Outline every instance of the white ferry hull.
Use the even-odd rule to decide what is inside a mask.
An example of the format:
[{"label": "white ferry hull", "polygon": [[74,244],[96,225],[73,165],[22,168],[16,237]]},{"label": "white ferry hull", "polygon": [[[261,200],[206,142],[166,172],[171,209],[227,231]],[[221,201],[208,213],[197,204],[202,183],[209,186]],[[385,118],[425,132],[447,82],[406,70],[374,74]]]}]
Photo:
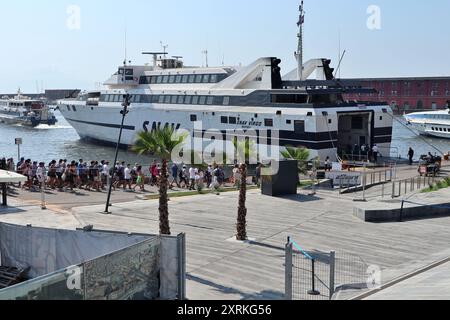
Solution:
[{"label": "white ferry hull", "polygon": [[[229,107],[229,112],[207,110],[203,109],[196,110],[189,106],[177,106],[177,109],[172,109],[166,105],[138,104],[130,107],[130,111],[125,120],[121,143],[123,147],[132,146],[136,139],[137,134],[142,131],[151,131],[154,126],[163,127],[167,125],[179,129],[187,130],[191,134],[194,151],[201,151],[212,143],[211,137],[203,136],[208,130],[216,134],[216,140],[226,140],[223,136],[226,132],[241,133],[255,139],[257,147],[266,152],[266,158],[279,157],[279,152],[287,146],[302,147],[308,148],[312,157],[327,158],[337,161],[338,145],[338,113],[355,112],[355,107],[327,109],[327,117],[322,115],[323,110],[305,109],[283,109],[283,116],[274,117],[273,127],[232,125],[225,125],[220,122],[221,116],[239,115],[239,120],[249,124],[257,112],[261,118],[275,114],[276,110],[266,108],[242,107]],[[66,119],[75,129],[82,139],[95,141],[104,144],[115,145],[118,138],[121,120],[121,109],[118,105],[100,106],[94,107],[76,104],[75,111],[72,105],[60,104],[60,111]],[[378,145],[383,156],[389,157],[392,137],[392,119],[389,115],[380,121],[380,116],[386,106],[380,106],[374,109],[360,110],[365,113],[375,113],[375,124],[373,141]],[[305,121],[307,139],[301,140],[295,135],[293,123],[297,120]],[[217,153],[233,146],[229,137],[227,142],[222,143],[223,150],[216,150]],[[197,115],[197,122],[191,121],[191,115]],[[314,111],[314,118],[307,115]]]}]

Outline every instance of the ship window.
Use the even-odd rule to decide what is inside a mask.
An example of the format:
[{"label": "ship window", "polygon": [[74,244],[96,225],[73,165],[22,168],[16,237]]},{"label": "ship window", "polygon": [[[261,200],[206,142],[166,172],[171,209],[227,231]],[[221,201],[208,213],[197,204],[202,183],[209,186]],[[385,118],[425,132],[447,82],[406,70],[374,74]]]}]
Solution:
[{"label": "ship window", "polygon": [[199,104],[203,105],[206,104],[206,98],[208,97],[204,96],[201,96],[199,100]]},{"label": "ship window", "polygon": [[188,83],[189,81],[189,76],[187,75],[183,75],[182,78],[182,83]]},{"label": "ship window", "polygon": [[184,96],[179,96],[178,99],[178,104],[183,104],[184,102]]},{"label": "ship window", "polygon": [[150,82],[152,84],[156,84],[157,80],[157,77],[156,76],[152,76]]},{"label": "ship window", "polygon": [[173,75],[172,74],[169,78],[169,83],[174,83],[175,82],[175,78],[177,78]]},{"label": "ship window", "polygon": [[271,99],[272,103],[277,103],[296,104],[302,104],[307,103],[308,96],[303,94],[273,94],[272,96],[271,94]]},{"label": "ship window", "polygon": [[195,75],[189,75],[189,81],[187,82],[191,83],[194,83],[195,81]]},{"label": "ship window", "polygon": [[209,83],[210,80],[210,76],[208,75],[204,75],[203,78],[203,83]]},{"label": "ship window", "polygon": [[120,95],[115,95],[115,102],[120,102]]},{"label": "ship window", "polygon": [[199,98],[198,96],[193,96],[192,103],[192,104],[196,105],[194,104],[198,104]]},{"label": "ship window", "polygon": [[202,81],[202,75],[196,75],[195,79],[195,83],[201,83]]},{"label": "ship window", "polygon": [[265,126],[268,127],[273,127],[273,119],[265,119]]},{"label": "ship window", "polygon": [[363,117],[357,116],[353,116],[352,119],[352,129],[355,130],[362,130],[364,127],[363,122]]},{"label": "ship window", "polygon": [[232,124],[237,124],[237,120],[236,117],[229,117],[229,123]]},{"label": "ship window", "polygon": [[228,117],[222,116],[221,119],[221,123],[224,124],[228,124]]},{"label": "ship window", "polygon": [[176,96],[172,96],[171,98],[171,102],[172,104],[176,104],[177,103],[178,97]]},{"label": "ship window", "polygon": [[192,100],[192,96],[185,96],[185,100],[184,103],[187,104],[191,104]]},{"label": "ship window", "polygon": [[217,83],[218,77],[217,75],[210,75],[210,83]]},{"label": "ship window", "polygon": [[197,120],[197,115],[191,115],[190,118],[191,122],[196,122]]},{"label": "ship window", "polygon": [[207,103],[208,105],[212,105],[214,101],[214,97],[211,96],[207,98]]},{"label": "ship window", "polygon": [[286,124],[291,124],[293,122],[290,120],[286,120]]},{"label": "ship window", "polygon": [[307,115],[308,117],[312,117],[313,115],[313,113],[312,112],[308,112]]},{"label": "ship window", "polygon": [[167,76],[163,76],[162,84],[163,83],[165,84],[168,83],[169,79],[169,76],[165,75]]},{"label": "ship window", "polygon": [[330,124],[332,124],[332,119],[329,119],[328,122]]},{"label": "ship window", "polygon": [[69,106],[66,106],[68,111],[70,112],[71,110]]},{"label": "ship window", "polygon": [[301,120],[298,120],[294,121],[294,130],[295,134],[300,135],[305,133],[305,121]]},{"label": "ship window", "polygon": [[176,78],[176,83],[181,83],[182,77],[181,75],[177,75]]},{"label": "ship window", "polygon": [[159,97],[159,101],[157,102],[161,103],[164,103],[164,96],[162,95],[160,96]]},{"label": "ship window", "polygon": [[75,106],[72,106],[72,109],[75,113],[77,110]]},{"label": "ship window", "polygon": [[383,121],[383,117],[381,115],[380,117],[380,121]]},{"label": "ship window", "polygon": [[164,97],[164,103],[169,104],[171,99],[171,96],[168,95]]},{"label": "ship window", "polygon": [[230,103],[230,98],[231,97],[227,96],[223,98],[223,105],[229,105]]},{"label": "ship window", "polygon": [[[444,130],[441,128],[438,130],[442,132]],[[74,111],[76,111],[75,109]]]},{"label": "ship window", "polygon": [[161,84],[162,82],[162,76],[158,76],[156,77],[157,79],[157,84]]},{"label": "ship window", "polygon": [[126,69],[125,71],[125,75],[132,76],[133,76],[134,72],[134,70],[132,69]]}]

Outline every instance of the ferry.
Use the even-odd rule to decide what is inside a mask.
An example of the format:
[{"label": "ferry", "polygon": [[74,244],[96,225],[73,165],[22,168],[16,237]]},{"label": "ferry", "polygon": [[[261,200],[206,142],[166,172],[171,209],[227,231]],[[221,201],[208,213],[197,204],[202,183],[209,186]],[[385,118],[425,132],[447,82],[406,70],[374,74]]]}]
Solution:
[{"label": "ferry", "polygon": [[309,148],[312,157],[339,161],[343,155],[351,153],[355,145],[378,145],[381,153],[390,154],[393,126],[393,112],[387,103],[356,101],[348,101],[344,98],[347,93],[374,93],[374,89],[362,87],[359,83],[336,79],[329,59],[321,58],[303,62],[303,33],[304,13],[302,4],[300,8],[300,15],[298,39],[297,68],[283,76],[280,69],[281,60],[275,57],[263,57],[244,67],[186,67],[180,56],[168,57],[166,52],[143,52],[153,57],[153,62],[146,65],[129,65],[125,62],[104,84],[105,90],[83,92],[77,98],[60,100],[57,105],[63,116],[75,129],[82,139],[104,144],[116,145],[121,126],[124,95],[130,94],[131,104],[125,119],[121,143],[124,147],[133,145],[139,131],[148,131],[167,126],[188,131],[194,139],[216,132],[214,139],[229,140],[226,136],[238,132],[250,132],[258,145],[277,146],[282,149],[288,146]]},{"label": "ferry", "polygon": [[413,113],[405,115],[404,116],[405,119],[412,128],[416,130],[419,134],[433,137],[450,139],[450,110],[449,109],[445,110]]},{"label": "ferry", "polygon": [[0,99],[0,123],[26,126],[31,127],[36,127],[42,124],[52,126],[56,124],[57,120],[54,114],[44,102],[40,100],[34,100],[21,94],[20,89],[18,94],[12,98],[5,96]]}]

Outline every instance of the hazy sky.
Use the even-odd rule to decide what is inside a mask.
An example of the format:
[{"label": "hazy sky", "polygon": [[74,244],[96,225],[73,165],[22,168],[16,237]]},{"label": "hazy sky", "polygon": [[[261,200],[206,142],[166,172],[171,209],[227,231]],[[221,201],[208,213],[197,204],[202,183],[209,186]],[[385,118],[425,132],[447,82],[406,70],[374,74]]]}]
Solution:
[{"label": "hazy sky", "polygon": [[[172,55],[182,55],[187,65],[201,65],[203,58],[201,51],[208,48],[210,65],[221,65],[223,57],[226,65],[247,64],[263,56],[277,56],[283,59],[282,67],[285,74],[295,67],[294,53],[296,45],[297,0],[129,0],[125,1],[109,0],[16,0],[0,0],[0,66],[0,92],[16,91],[19,86],[26,92],[33,93],[44,83],[45,88],[94,88],[96,83],[105,81],[124,59],[124,34],[126,28],[128,35],[128,58],[137,63],[149,62],[149,58],[141,55],[142,51],[161,50],[160,40],[169,45],[168,51]],[[342,67],[341,77],[414,76],[425,76],[450,75],[450,24],[447,16],[450,11],[450,0],[415,1],[407,0],[306,0],[305,59],[320,57],[330,57],[337,64],[339,50],[339,33],[341,37],[341,49],[348,51]],[[366,11],[371,4],[380,7],[380,29],[371,30],[366,24],[370,16]],[[80,20],[78,25],[76,11],[67,12],[72,4],[80,8]]]}]

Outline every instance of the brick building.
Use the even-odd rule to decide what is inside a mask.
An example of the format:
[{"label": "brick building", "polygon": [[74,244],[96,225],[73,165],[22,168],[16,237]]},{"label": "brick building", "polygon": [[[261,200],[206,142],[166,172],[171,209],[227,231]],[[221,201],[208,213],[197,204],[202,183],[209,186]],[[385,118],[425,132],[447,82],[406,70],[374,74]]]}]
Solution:
[{"label": "brick building", "polygon": [[391,105],[395,112],[401,113],[405,112],[427,110],[436,110],[443,109],[449,106],[450,100],[450,77],[418,77],[414,78],[383,78],[361,79],[351,79],[361,81],[364,87],[368,87],[376,89],[379,94],[350,94],[345,97],[349,100],[374,101],[380,101],[387,102]]}]

